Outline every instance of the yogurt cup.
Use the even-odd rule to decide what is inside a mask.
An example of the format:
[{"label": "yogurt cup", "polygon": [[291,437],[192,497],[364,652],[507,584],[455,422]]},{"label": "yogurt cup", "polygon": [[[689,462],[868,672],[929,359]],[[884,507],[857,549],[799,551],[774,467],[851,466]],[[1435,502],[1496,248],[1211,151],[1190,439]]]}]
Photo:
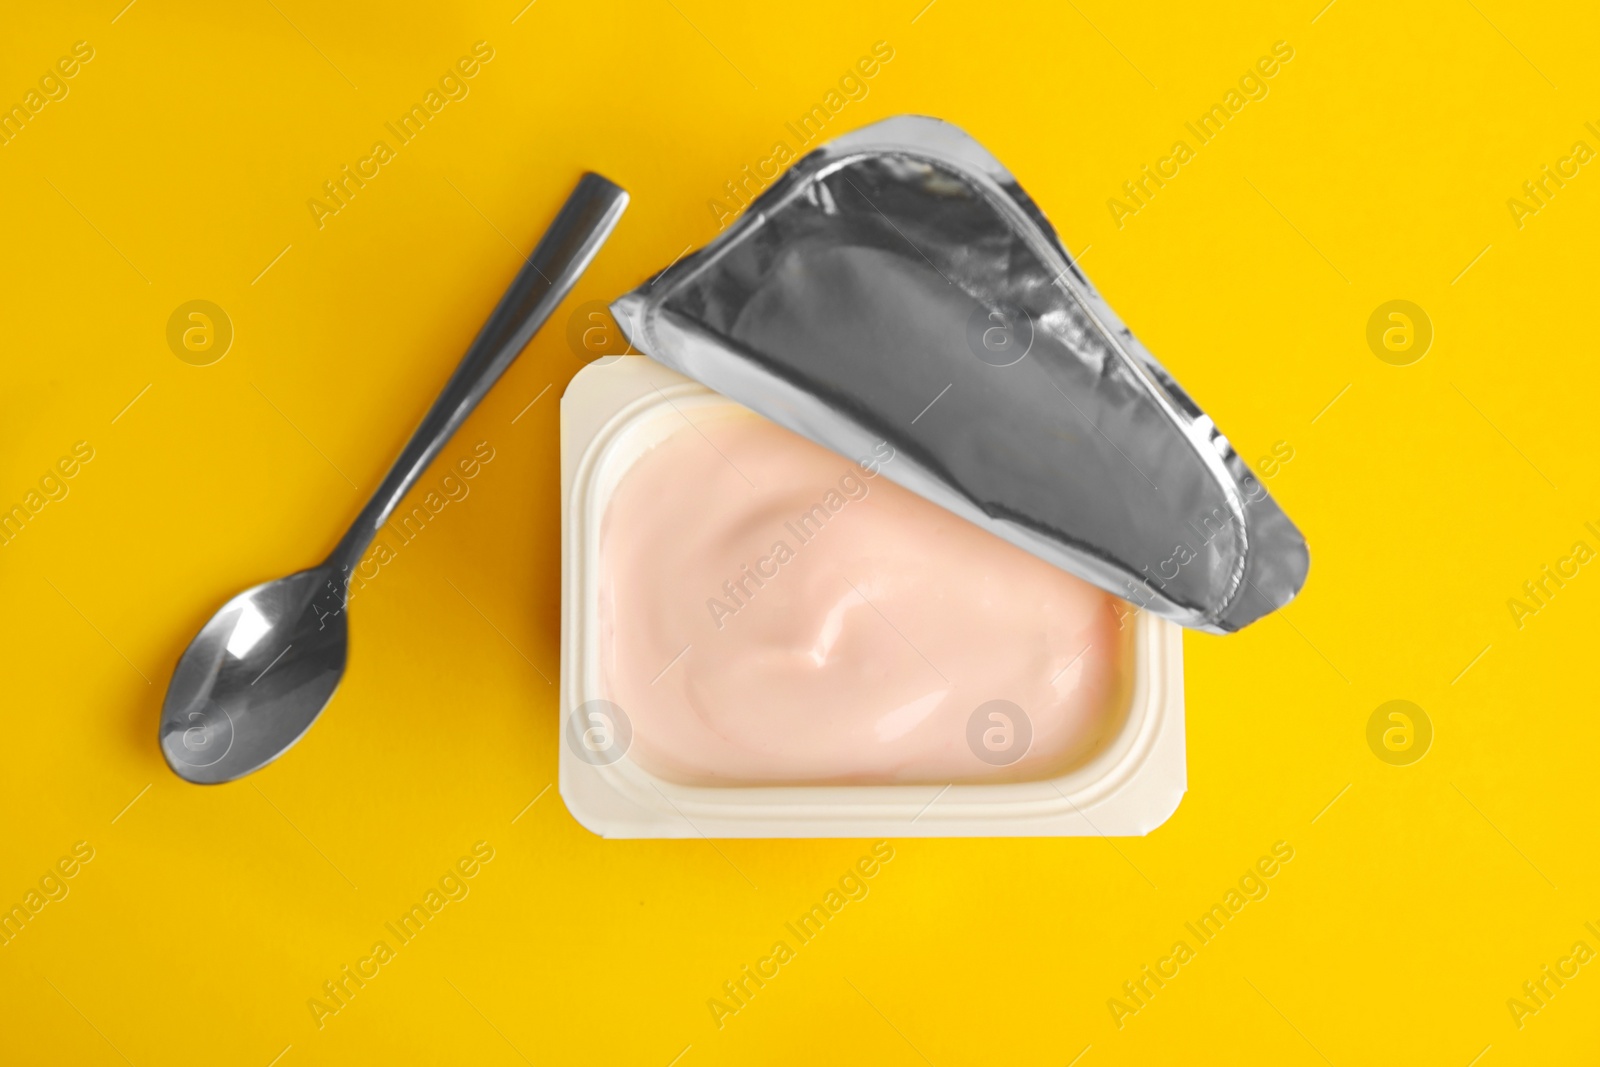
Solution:
[{"label": "yogurt cup", "polygon": [[[993,780],[864,784],[818,782],[717,784],[679,780],[651,771],[636,749],[635,722],[652,719],[650,707],[621,708],[602,668],[608,649],[601,605],[601,533],[608,509],[628,469],[651,449],[682,429],[688,413],[743,412],[737,403],[643,356],[601,359],[576,375],[562,399],[562,620],[560,792],[578,822],[599,835],[618,838],[713,838],[909,836],[1126,836],[1147,834],[1173,814],[1186,788],[1180,626],[1125,604],[1124,680],[1115,725],[1092,751],[1050,776],[1010,780],[998,769]],[[754,715],[763,693],[749,693]]]}]

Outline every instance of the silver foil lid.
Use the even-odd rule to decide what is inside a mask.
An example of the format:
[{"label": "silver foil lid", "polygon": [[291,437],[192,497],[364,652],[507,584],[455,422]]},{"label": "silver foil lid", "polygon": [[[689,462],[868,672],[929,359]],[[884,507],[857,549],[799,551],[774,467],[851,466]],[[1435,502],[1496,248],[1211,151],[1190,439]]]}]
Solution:
[{"label": "silver foil lid", "polygon": [[1310,558],[1302,536],[1218,430],[1097,294],[1033,202],[999,162],[965,132],[940,120],[906,116],[883,121],[830,142],[801,159],[718,238],[614,303],[612,310],[635,348],[848,458],[869,456],[886,440],[897,455],[881,469],[889,478],[1036,555],[1183,626],[1218,633],[1234,631],[1290,601],[1304,582]]}]

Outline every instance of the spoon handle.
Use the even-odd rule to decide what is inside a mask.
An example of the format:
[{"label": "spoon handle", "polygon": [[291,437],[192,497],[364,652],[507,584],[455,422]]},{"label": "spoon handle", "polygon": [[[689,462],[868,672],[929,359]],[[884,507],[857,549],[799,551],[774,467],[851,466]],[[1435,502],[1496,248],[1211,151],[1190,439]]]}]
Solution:
[{"label": "spoon handle", "polygon": [[326,562],[348,574],[386,520],[447,442],[562,301],[612,231],[628,203],[628,193],[598,174],[585,174],[465,354],[460,363],[365,507]]}]

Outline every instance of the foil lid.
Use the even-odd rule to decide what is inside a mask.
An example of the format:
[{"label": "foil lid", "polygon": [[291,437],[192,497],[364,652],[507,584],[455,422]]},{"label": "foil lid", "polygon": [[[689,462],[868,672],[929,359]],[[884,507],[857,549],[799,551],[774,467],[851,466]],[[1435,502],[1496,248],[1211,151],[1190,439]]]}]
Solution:
[{"label": "foil lid", "polygon": [[708,247],[685,257],[611,307],[637,350],[850,459],[896,451],[881,471],[892,480],[1075,575],[1184,626],[1214,633],[1232,632],[1287,603],[1304,583],[1310,557],[1299,532],[1215,426],[1098,295],[1037,207],[1000,163],[967,134],[940,120],[906,115],[871,125],[826,144],[801,159]]}]

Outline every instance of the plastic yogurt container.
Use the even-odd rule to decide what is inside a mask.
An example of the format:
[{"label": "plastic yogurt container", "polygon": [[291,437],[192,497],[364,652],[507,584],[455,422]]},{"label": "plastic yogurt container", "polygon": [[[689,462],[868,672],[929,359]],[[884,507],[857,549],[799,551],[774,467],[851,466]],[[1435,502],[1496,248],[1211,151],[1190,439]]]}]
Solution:
[{"label": "plastic yogurt container", "polygon": [[[613,838],[1143,835],[1173,814],[1186,788],[1181,627],[1108,596],[927,502],[876,476],[873,461],[858,463],[833,500],[835,523],[820,536],[807,524],[785,523],[781,539],[797,548],[796,564],[769,556],[750,563],[751,553],[733,552],[707,501],[723,490],[703,484],[726,457],[714,442],[731,427],[781,461],[802,464],[817,446],[772,425],[735,402],[643,356],[602,359],[575,376],[562,399],[562,602],[560,792],[572,815],[594,833]],[[900,555],[928,568],[932,611],[944,610],[944,584],[967,596],[970,621],[957,613],[949,625],[978,627],[958,648],[968,675],[988,661],[1032,663],[1016,649],[1028,650],[1067,683],[1030,706],[975,697],[899,702],[919,686],[961,694],[957,670],[938,687],[919,674],[939,667],[905,634],[927,619],[895,622],[875,605],[878,588],[919,595]],[[766,625],[825,633],[827,673],[816,676],[784,667],[794,661],[750,641],[750,616],[727,618],[748,606],[767,613]],[[1096,596],[1115,614],[1113,649],[1100,648],[1084,669],[1071,648],[1054,648],[1048,624]],[[850,591],[837,594],[842,608],[821,612],[805,600],[807,576],[844,553],[855,569]],[[1014,578],[1010,587],[937,580],[946,550],[951,568],[971,567],[974,554]],[[700,554],[707,572],[732,578],[703,597],[683,594],[685,562]],[[874,535],[916,540],[923,529],[936,531],[904,552],[850,553]],[[655,544],[667,545],[661,568],[623,565],[652,556],[605,547]],[[1033,608],[1010,617],[988,594],[1005,595]],[[688,466],[686,442],[713,458],[707,471]],[[847,648],[881,620],[881,646]],[[625,529],[643,516],[659,519],[661,529]],[[839,611],[853,612],[855,630],[840,635]],[[670,466],[685,463],[676,495]],[[1068,606],[1052,615],[1051,593]],[[745,491],[729,474],[729,496]],[[680,625],[687,639],[674,659]],[[842,470],[851,461],[825,453]]]}]

